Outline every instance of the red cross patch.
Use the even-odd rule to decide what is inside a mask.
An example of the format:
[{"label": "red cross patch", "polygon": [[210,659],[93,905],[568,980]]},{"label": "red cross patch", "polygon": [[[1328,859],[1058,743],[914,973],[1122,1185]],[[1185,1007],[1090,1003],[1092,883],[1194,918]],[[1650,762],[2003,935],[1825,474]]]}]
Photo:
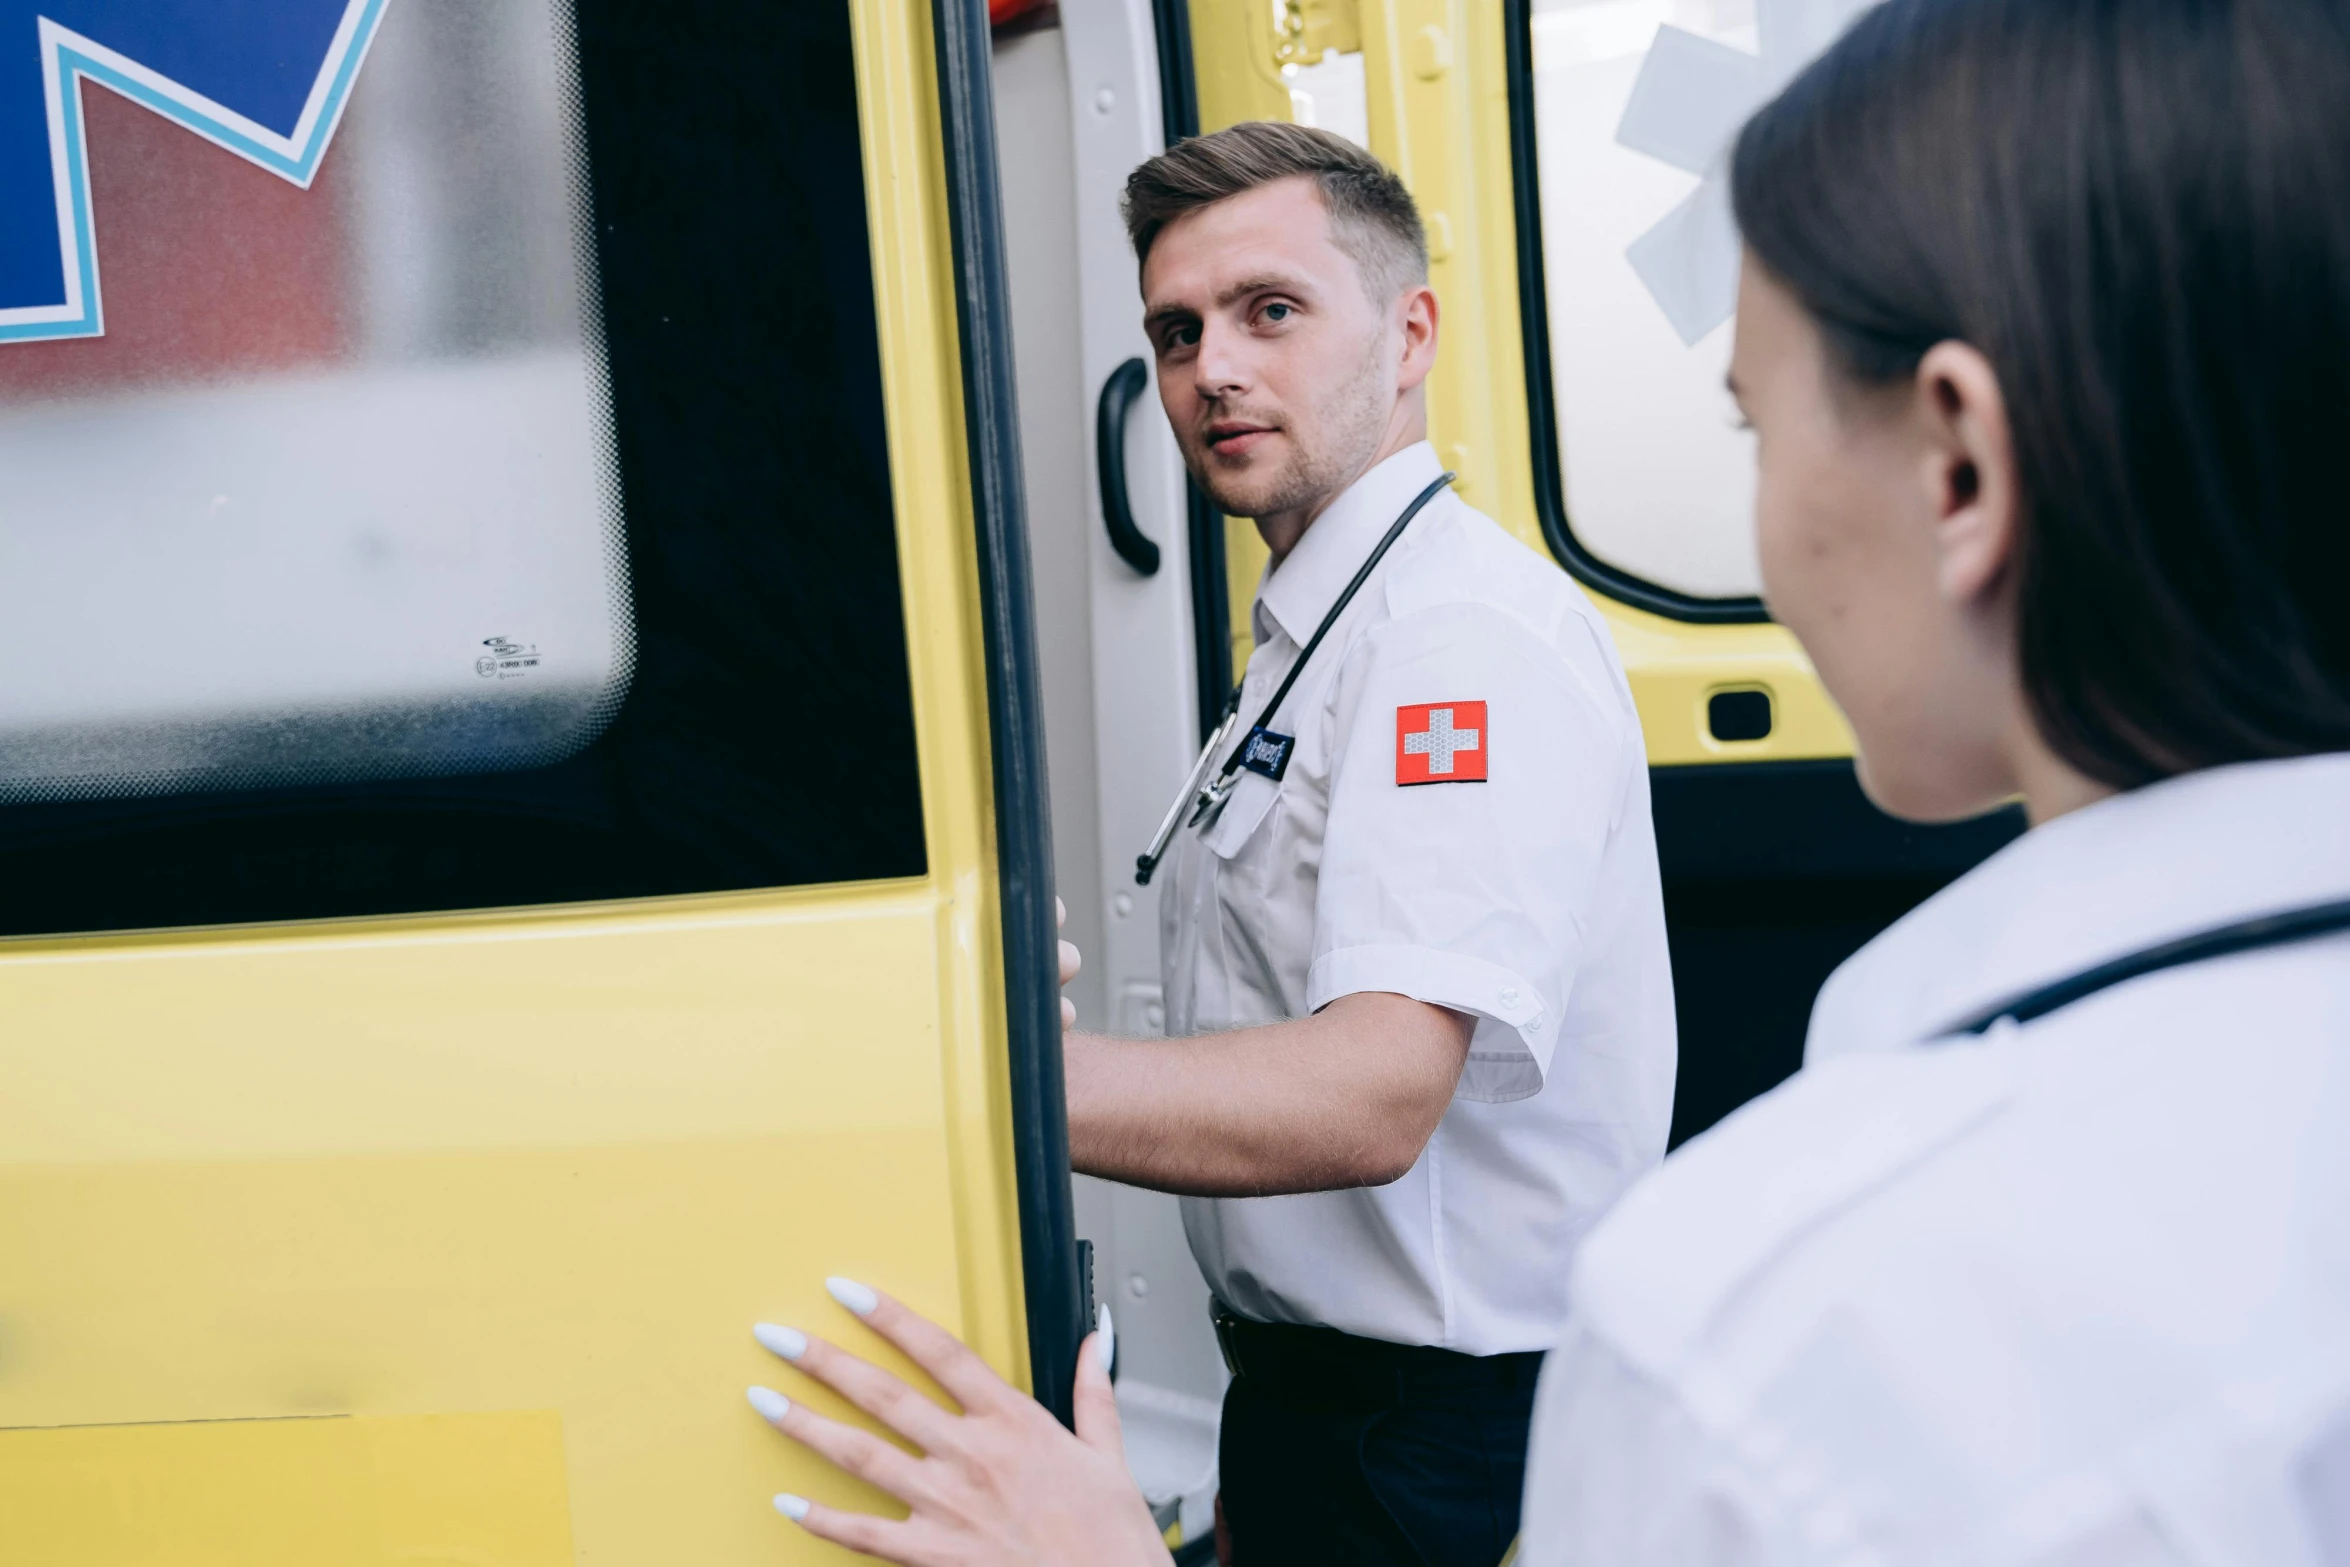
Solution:
[{"label": "red cross patch", "polygon": [[1489,746],[1487,707],[1485,701],[1455,701],[1398,707],[1397,721],[1397,784],[1402,785],[1486,781]]}]

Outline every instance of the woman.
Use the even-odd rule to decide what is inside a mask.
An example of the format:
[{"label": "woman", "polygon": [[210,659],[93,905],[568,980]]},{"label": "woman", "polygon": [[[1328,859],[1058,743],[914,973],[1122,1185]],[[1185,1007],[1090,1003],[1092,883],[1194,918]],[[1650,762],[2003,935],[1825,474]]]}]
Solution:
[{"label": "woman", "polygon": [[[1731,382],[1759,437],[1758,540],[1770,599],[1852,721],[1868,791],[1897,815],[1947,820],[2020,796],[2035,830],[1905,919],[1840,970],[1817,1004],[1805,1072],[1671,1159],[1585,1245],[1565,1341],[1546,1366],[1529,1471],[1523,1563],[2350,1563],[2350,782],[2350,515],[2341,477],[2350,421],[2350,9],[2337,0],[1890,0],[1759,114],[1739,140],[1733,190],[1747,249]],[[1164,1563],[1120,1462],[1107,1378],[1083,1356],[1075,1437],[902,1307],[853,1290],[842,1298],[933,1372],[966,1412],[949,1416],[843,1352],[811,1344],[798,1363],[907,1435],[923,1459],[793,1409],[781,1429],[909,1503],[904,1523],[784,1503],[810,1531],[900,1562]]]}]

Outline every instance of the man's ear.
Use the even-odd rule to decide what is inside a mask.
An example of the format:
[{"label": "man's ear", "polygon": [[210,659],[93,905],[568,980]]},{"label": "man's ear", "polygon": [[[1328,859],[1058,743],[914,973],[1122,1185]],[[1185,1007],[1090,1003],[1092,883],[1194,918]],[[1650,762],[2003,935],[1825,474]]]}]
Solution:
[{"label": "man's ear", "polygon": [[1437,297],[1431,287],[1424,283],[1405,290],[1396,303],[1397,319],[1404,349],[1399,364],[1398,393],[1408,393],[1422,384],[1433,367],[1436,355],[1439,314]]},{"label": "man's ear", "polygon": [[1915,374],[1916,412],[1925,437],[1921,473],[1935,530],[1938,584],[1946,600],[1971,604],[2004,581],[2016,550],[2020,497],[2007,410],[1995,370],[1984,355],[1965,343],[1947,340],[1924,355]]}]

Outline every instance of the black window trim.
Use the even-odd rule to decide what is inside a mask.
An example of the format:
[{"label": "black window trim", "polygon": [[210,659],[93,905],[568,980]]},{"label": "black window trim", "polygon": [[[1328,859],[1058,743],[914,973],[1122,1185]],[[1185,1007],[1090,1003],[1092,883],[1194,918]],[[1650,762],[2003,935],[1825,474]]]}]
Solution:
[{"label": "black window trim", "polygon": [[[1234,683],[1229,618],[1225,520],[1220,510],[1187,478],[1185,486],[1186,519],[1197,696],[1197,720],[1203,741],[1222,722],[1223,708]],[[1161,100],[1163,143],[1167,148],[1200,134],[1188,0],[1155,0],[1152,7]]]},{"label": "black window trim", "polygon": [[1505,0],[1506,65],[1521,323],[1526,374],[1528,423],[1538,517],[1545,539],[1562,566],[1584,585],[1636,608],[1683,622],[1702,624],[1768,623],[1770,617],[1759,597],[1707,598],[1655,584],[1602,559],[1576,538],[1566,509],[1551,370],[1537,159],[1537,129],[1533,73],[1532,0]]},{"label": "black window trim", "polygon": [[991,81],[991,36],[985,0],[932,0],[971,486],[976,525],[999,873],[1010,1091],[1029,1358],[1034,1395],[1068,1425],[1077,1349],[1091,1326],[1075,1228],[1060,1041],[1057,937],[1043,720],[1025,517]]}]

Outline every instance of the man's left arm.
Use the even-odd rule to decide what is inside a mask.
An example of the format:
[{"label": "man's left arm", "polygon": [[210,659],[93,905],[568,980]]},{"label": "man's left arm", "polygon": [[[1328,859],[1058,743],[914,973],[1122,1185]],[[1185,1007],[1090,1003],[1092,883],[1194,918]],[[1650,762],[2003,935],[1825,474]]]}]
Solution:
[{"label": "man's left arm", "polygon": [[[1527,625],[1497,608],[1467,601],[1421,609],[1381,627],[1343,672],[1334,703],[1340,726],[1316,903],[1316,934],[1306,1000],[1315,1009],[1364,990],[1395,992],[1476,1020],[1457,1096],[1504,1103],[1542,1091],[1585,952],[1606,856],[1628,803],[1628,752],[1638,730],[1598,655],[1585,668]],[[1570,624],[1569,639],[1593,633]]]}]

